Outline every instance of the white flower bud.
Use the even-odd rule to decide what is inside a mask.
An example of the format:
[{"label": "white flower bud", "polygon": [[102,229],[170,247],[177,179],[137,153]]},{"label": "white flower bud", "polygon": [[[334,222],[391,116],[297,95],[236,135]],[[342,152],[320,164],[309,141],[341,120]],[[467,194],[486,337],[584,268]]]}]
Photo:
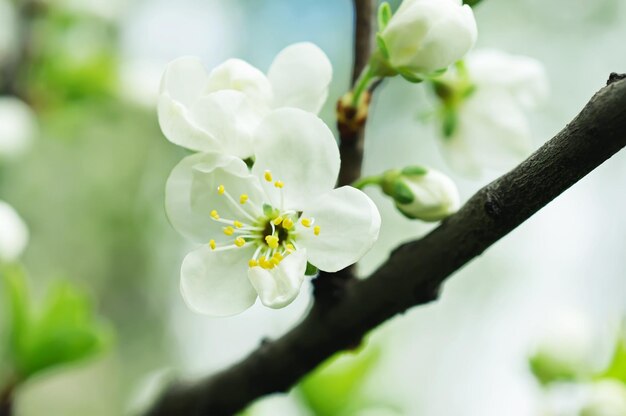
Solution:
[{"label": "white flower bud", "polygon": [[29,148],[37,130],[37,124],[35,115],[28,105],[16,98],[12,97],[0,97],[0,159],[16,157],[23,153]]},{"label": "white flower bud", "polygon": [[399,171],[390,171],[385,174],[382,184],[384,192],[394,198],[397,208],[406,216],[413,219],[419,219],[425,221],[439,221],[456,212],[460,206],[460,198],[457,187],[451,179],[442,173],[435,170],[416,167],[409,167]]},{"label": "white flower bud", "polygon": [[381,33],[380,37],[384,43],[390,65],[403,74],[428,74],[447,67],[463,57],[473,46],[476,40],[477,32],[476,22],[471,8],[457,0],[405,0]]},{"label": "white flower bud", "polygon": [[10,262],[14,261],[19,257],[26,246],[28,241],[28,230],[23,221],[17,213],[11,206],[0,200],[0,262]]}]

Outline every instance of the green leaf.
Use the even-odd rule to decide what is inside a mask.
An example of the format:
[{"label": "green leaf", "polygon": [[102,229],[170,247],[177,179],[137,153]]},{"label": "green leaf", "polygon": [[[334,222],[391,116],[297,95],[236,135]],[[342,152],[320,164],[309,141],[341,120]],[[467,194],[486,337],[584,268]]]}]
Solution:
[{"label": "green leaf", "polygon": [[392,12],[390,4],[388,2],[384,2],[380,4],[378,9],[377,18],[379,31],[383,31],[386,27],[392,16]]},{"label": "green leaf", "polygon": [[374,347],[368,347],[358,352],[339,353],[330,358],[305,378],[298,386],[304,400],[316,416],[333,416],[341,414],[354,402],[367,375],[378,361],[380,354],[379,349]]},{"label": "green leaf", "polygon": [[3,283],[6,289],[6,303],[8,306],[6,311],[9,315],[8,330],[8,352],[12,360],[15,360],[18,352],[22,347],[23,340],[31,323],[31,319],[29,315],[29,308],[28,293],[24,273],[21,268],[15,266],[11,266],[5,268],[2,272],[2,277]]}]

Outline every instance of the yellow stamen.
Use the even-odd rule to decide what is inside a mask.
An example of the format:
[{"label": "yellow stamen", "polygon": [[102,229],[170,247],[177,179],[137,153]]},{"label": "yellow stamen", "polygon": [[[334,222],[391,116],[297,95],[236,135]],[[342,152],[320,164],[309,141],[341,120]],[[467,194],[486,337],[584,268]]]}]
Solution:
[{"label": "yellow stamen", "polygon": [[258,266],[258,262],[256,260],[252,259],[250,259],[248,263],[250,268]]},{"label": "yellow stamen", "polygon": [[320,226],[316,226],[312,229],[314,230],[314,235],[317,236],[319,235],[321,230]]},{"label": "yellow stamen", "polygon": [[210,215],[213,219],[218,220],[220,217],[217,211],[216,210],[212,210],[210,213]]},{"label": "yellow stamen", "polygon": [[295,246],[294,248],[293,244],[289,243],[287,245],[286,243],[286,248],[289,253],[293,252],[295,250]]},{"label": "yellow stamen", "polygon": [[279,252],[275,252],[273,256],[273,258],[275,258],[279,260],[279,261],[283,260],[283,256]]},{"label": "yellow stamen", "polygon": [[212,239],[209,241],[209,245],[212,250],[214,250],[216,247],[216,243],[214,239]]},{"label": "yellow stamen", "polygon": [[236,228],[240,228],[243,227],[243,223],[242,223],[239,221],[235,220],[233,223],[233,224]]},{"label": "yellow stamen", "polygon": [[307,218],[302,218],[301,220],[301,224],[305,227],[310,227],[311,225],[311,219]]},{"label": "yellow stamen", "polygon": [[237,237],[234,242],[237,247],[242,247],[246,243],[243,237]]},{"label": "yellow stamen", "polygon": [[268,170],[267,169],[264,173],[264,177],[266,181],[271,182],[272,180],[272,175],[270,171]]},{"label": "yellow stamen", "polygon": [[217,189],[219,194],[221,195],[225,193],[225,187],[223,185],[219,185]]},{"label": "yellow stamen", "polygon": [[273,220],[274,225],[280,225],[283,221],[283,217],[280,216],[278,217],[277,218]]},{"label": "yellow stamen", "polygon": [[282,225],[284,229],[288,229],[292,228],[294,224],[292,219],[288,217],[282,221]]},{"label": "yellow stamen", "polygon": [[270,262],[266,260],[265,256],[261,256],[260,258],[259,256],[258,262],[261,267],[265,269],[270,269],[274,267]]},{"label": "yellow stamen", "polygon": [[270,248],[275,249],[278,247],[279,239],[277,236],[269,235],[265,237],[265,240],[267,244]]},{"label": "yellow stamen", "polygon": [[241,194],[240,197],[239,202],[240,200],[240,204],[245,204],[246,202],[249,198],[247,194]]},{"label": "yellow stamen", "polygon": [[281,181],[279,180],[275,182],[274,185],[277,188],[282,188],[284,187],[284,183]]},{"label": "yellow stamen", "polygon": [[229,236],[233,235],[234,231],[233,227],[229,226],[228,227],[224,227],[223,230],[224,234],[228,235]]},{"label": "yellow stamen", "polygon": [[278,258],[274,257],[273,256],[270,260],[270,262],[273,266],[277,266],[280,262],[280,260]]}]

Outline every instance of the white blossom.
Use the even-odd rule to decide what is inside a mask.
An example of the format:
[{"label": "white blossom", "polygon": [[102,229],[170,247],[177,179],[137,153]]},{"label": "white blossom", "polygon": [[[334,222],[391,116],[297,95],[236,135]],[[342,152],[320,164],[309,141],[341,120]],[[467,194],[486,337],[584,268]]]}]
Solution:
[{"label": "white blossom", "polygon": [[334,190],[340,164],[338,148],[332,133],[318,117],[301,109],[283,108],[270,112],[252,133],[256,160],[251,171],[241,159],[222,153],[198,153],[183,159],[172,171],[166,187],[166,208],[170,221],[180,233],[203,245],[186,256],[181,269],[181,291],[188,305],[197,312],[219,316],[236,314],[250,307],[258,297],[264,305],[273,308],[284,307],[294,300],[304,279],[307,262],[321,270],[332,272],[342,269],[358,261],[370,248],[377,238],[381,221],[376,205],[362,192],[348,185]]},{"label": "white blossom", "polygon": [[13,158],[22,154],[29,149],[37,132],[37,123],[35,114],[26,103],[14,97],[5,96],[0,98],[0,159],[4,159]]},{"label": "white blossom", "polygon": [[463,57],[473,46],[476,40],[477,32],[476,22],[471,7],[462,4],[460,0],[404,0],[399,8],[381,33],[389,58],[389,62],[393,68],[405,70],[417,74],[427,74],[447,67]]},{"label": "white blossom", "polygon": [[[510,168],[529,154],[532,148],[532,136],[528,118],[526,112],[537,107],[548,95],[548,82],[543,65],[538,61],[528,57],[511,55],[498,51],[484,50],[471,53],[466,60],[466,74],[450,71],[439,80],[450,92],[449,102],[444,102],[453,117],[450,135],[442,139],[444,153],[453,168],[463,173],[476,175],[485,167],[502,170]],[[470,86],[471,90],[461,91],[457,89]]]},{"label": "white blossom", "polygon": [[18,259],[27,245],[29,237],[28,230],[24,222],[15,210],[7,202],[0,201],[0,262],[12,262]]},{"label": "white blossom", "polygon": [[275,58],[266,75],[256,68],[241,59],[229,59],[208,73],[198,58],[192,57],[179,58],[168,65],[162,78],[158,112],[160,126],[164,134],[171,142],[196,151],[225,153],[244,158],[252,156],[252,133],[263,117],[273,109],[284,107],[293,107],[317,114],[326,100],[332,75],[332,66],[323,51],[311,43],[296,43],[282,50]]}]

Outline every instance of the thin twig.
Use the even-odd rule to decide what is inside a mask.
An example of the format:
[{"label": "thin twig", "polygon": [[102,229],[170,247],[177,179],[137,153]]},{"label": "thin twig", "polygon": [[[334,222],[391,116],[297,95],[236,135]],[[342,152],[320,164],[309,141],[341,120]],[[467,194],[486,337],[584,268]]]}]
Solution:
[{"label": "thin twig", "polygon": [[368,278],[350,285],[340,299],[329,305],[317,302],[304,320],[284,336],[274,341],[264,343],[246,358],[232,367],[201,381],[171,386],[146,416],[184,415],[188,416],[231,415],[261,396],[288,390],[303,376],[333,354],[358,344],[366,333],[388,319],[412,307],[435,300],[443,281],[543,207],[626,145],[626,80],[613,76],[610,84],[599,91],[572,122],[515,169],[483,188],[470,199],[460,211],[422,239],[405,244],[394,250],[389,259]]}]

